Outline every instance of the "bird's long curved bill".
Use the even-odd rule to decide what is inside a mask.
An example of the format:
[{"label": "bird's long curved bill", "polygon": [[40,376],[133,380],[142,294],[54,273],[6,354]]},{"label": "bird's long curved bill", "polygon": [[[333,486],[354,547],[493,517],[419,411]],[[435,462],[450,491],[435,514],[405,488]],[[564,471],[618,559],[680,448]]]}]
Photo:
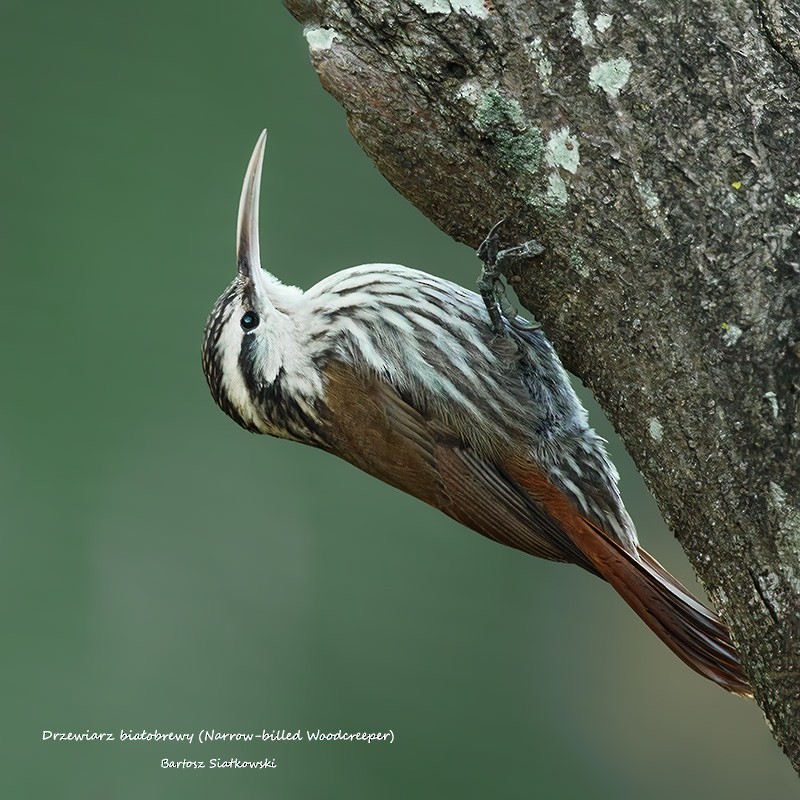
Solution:
[{"label": "bird's long curved bill", "polygon": [[259,222],[259,205],[261,177],[267,133],[266,128],[258,138],[247,168],[243,184],[238,213],[236,254],[239,273],[245,277],[250,277],[254,270],[260,269]]}]

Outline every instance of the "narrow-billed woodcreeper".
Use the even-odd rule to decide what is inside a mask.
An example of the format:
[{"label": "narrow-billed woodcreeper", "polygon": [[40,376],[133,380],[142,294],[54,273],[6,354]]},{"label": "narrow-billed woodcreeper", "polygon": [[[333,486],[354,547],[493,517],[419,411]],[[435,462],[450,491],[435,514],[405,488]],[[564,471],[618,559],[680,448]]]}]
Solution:
[{"label": "narrow-billed woodcreeper", "polygon": [[488,538],[544,559],[574,563],[607,581],[642,619],[687,665],[730,691],[749,695],[748,683],[725,625],[638,545],[636,531],[617,490],[618,475],[546,336],[513,314],[501,314],[477,294],[433,275],[394,264],[361,265],[338,272],[305,291],[284,284],[261,268],[258,233],[259,196],[266,132],[259,137],[245,176],[238,217],[236,278],[217,301],[206,325],[201,361],[213,397],[222,410],[246,430],[305,443],[339,456],[368,473],[424,501]]}]

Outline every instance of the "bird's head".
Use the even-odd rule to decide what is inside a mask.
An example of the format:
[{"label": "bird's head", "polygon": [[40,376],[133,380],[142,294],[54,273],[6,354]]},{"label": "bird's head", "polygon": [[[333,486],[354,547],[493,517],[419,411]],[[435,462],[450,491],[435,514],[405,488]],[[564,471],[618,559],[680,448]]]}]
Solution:
[{"label": "bird's head", "polygon": [[245,174],[238,214],[236,249],[237,275],[215,304],[206,324],[202,350],[202,364],[208,384],[215,401],[224,412],[245,429],[255,432],[277,433],[263,416],[263,399],[265,392],[279,380],[282,368],[283,349],[281,345],[289,332],[291,303],[302,293],[294,287],[285,286],[261,267],[258,229],[260,184],[267,130],[258,139]]}]

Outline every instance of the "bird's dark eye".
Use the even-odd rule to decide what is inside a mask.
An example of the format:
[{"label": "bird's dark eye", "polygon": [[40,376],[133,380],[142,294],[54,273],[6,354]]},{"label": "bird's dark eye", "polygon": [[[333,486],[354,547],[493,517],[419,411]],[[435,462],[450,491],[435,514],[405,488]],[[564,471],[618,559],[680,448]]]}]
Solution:
[{"label": "bird's dark eye", "polygon": [[253,330],[259,323],[259,317],[255,312],[249,311],[244,313],[241,319],[241,327],[246,331]]}]

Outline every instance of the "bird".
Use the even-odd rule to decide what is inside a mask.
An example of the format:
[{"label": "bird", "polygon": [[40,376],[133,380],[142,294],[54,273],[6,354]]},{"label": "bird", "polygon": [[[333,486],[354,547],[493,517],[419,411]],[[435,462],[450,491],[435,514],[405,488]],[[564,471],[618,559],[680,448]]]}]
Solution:
[{"label": "bird", "polygon": [[750,696],[751,690],[735,645],[721,618],[702,604],[639,545],[636,529],[618,490],[618,474],[551,344],[542,329],[496,303],[486,288],[498,277],[495,229],[481,250],[486,263],[480,294],[426,272],[395,264],[365,264],[338,271],[306,290],[287,285],[261,267],[258,207],[267,131],[260,134],[245,173],[237,219],[236,276],[212,307],[203,336],[202,365],[213,400],[227,415],[245,430],[299,442],[335,455],[367,473],[427,503],[487,538],[545,560],[571,563],[606,581],[647,625],[687,666],[736,695]]}]

